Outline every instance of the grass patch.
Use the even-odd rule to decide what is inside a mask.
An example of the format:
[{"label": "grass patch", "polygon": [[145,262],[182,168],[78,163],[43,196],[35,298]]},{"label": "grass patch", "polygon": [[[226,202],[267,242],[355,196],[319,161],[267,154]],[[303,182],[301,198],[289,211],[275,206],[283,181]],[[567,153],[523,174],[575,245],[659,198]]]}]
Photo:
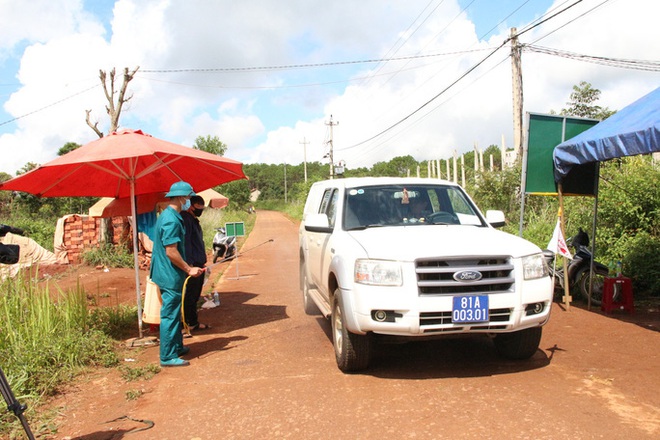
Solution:
[{"label": "grass patch", "polygon": [[[7,278],[0,283],[0,363],[15,396],[23,404],[27,404],[26,416],[34,426],[48,426],[48,421],[42,420],[46,416],[35,411],[47,396],[54,395],[63,384],[69,382],[79,373],[90,367],[114,367],[118,365],[117,346],[111,335],[122,333],[122,327],[129,322],[133,325],[135,313],[133,308],[131,320],[127,318],[125,310],[97,310],[89,313],[85,292],[79,287],[70,291],[51,294],[48,288],[39,286],[36,280],[20,273],[14,278]],[[19,422],[12,412],[0,413],[0,438],[11,438],[23,430]]]},{"label": "grass patch", "polygon": [[143,394],[143,390],[139,390],[131,389],[132,390],[127,390],[125,394],[127,400],[129,401],[136,400]]},{"label": "grass patch", "polygon": [[81,260],[85,263],[91,266],[102,266],[120,268],[130,268],[134,267],[134,260],[133,255],[125,244],[114,245],[110,243],[104,243],[98,247],[86,249],[81,255]]},{"label": "grass patch", "polygon": [[125,381],[130,382],[142,379],[146,380],[150,379],[160,372],[161,368],[155,364],[148,364],[144,366],[132,367],[124,365],[120,366],[119,369],[121,376]]}]

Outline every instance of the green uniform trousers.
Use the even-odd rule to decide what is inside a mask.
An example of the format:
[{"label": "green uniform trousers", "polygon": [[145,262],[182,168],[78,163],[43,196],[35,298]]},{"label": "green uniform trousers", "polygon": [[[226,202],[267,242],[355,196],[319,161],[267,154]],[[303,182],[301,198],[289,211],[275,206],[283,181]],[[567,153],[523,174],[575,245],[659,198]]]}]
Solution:
[{"label": "green uniform trousers", "polygon": [[161,289],[162,304],[160,318],[161,318],[160,327],[160,362],[171,360],[179,357],[178,353],[183,349],[183,341],[181,317],[182,293],[169,289]]}]

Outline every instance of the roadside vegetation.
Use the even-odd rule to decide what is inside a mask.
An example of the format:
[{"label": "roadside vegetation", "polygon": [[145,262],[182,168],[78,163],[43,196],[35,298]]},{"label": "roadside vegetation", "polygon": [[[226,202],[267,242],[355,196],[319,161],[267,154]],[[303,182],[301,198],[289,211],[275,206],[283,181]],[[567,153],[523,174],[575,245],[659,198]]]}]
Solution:
[{"label": "roadside vegetation", "polygon": [[[25,417],[36,416],[36,420],[31,426],[34,432],[49,430],[48,421],[33,411],[44,399],[55,394],[60,387],[86,368],[93,367],[111,368],[119,364],[113,337],[130,321],[123,309],[93,311],[88,308],[86,294],[80,290],[55,293],[38,286],[36,279],[20,274],[13,278],[8,277],[0,283],[0,351],[1,366],[18,401],[29,406]],[[13,438],[21,429],[13,413],[0,412],[0,438],[6,435]]]}]

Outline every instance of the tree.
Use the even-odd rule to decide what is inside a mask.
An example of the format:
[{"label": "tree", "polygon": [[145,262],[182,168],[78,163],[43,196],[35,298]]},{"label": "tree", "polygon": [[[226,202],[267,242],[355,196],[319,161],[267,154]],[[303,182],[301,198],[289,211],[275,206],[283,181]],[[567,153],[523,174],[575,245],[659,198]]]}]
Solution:
[{"label": "tree", "polygon": [[215,155],[224,156],[224,155],[228,148],[228,146],[222,142],[220,140],[217,136],[213,136],[207,135],[206,137],[200,136],[197,137],[193,146],[193,149],[204,151]]},{"label": "tree", "polygon": [[250,201],[250,194],[249,181],[244,179],[229,182],[215,188],[219,192],[229,198],[229,206],[234,209],[244,209]]},{"label": "tree", "polygon": [[19,175],[21,175],[30,171],[38,167],[40,165],[33,162],[28,162],[19,170],[18,170],[16,174]]},{"label": "tree", "polygon": [[[110,118],[110,124],[108,133],[112,133],[116,131],[119,126],[119,119],[123,105],[131,99],[133,95],[126,97],[126,91],[129,83],[133,78],[139,68],[139,66],[129,73],[128,67],[124,69],[123,82],[117,94],[117,100],[115,104],[115,69],[113,68],[109,73],[109,81],[107,72],[100,70],[100,78],[106,98],[108,102],[106,106],[106,111]],[[92,123],[90,119],[91,110],[86,110],[86,122],[98,136],[100,139],[104,136],[103,132],[98,129],[98,121]]]},{"label": "tree", "polygon": [[601,92],[599,89],[593,88],[591,84],[585,81],[581,81],[579,85],[573,85],[573,91],[570,95],[569,108],[561,110],[560,115],[569,115],[587,118],[603,120],[615,113],[606,107],[602,107],[594,104],[600,97]]},{"label": "tree", "polygon": [[378,176],[405,177],[409,171],[414,174],[416,174],[417,161],[412,156],[409,155],[405,156],[399,156],[392,159],[388,162],[377,162],[372,166],[373,175]]},{"label": "tree", "polygon": [[57,154],[60,156],[64,155],[80,147],[81,145],[77,143],[73,142],[68,142],[58,150]]}]

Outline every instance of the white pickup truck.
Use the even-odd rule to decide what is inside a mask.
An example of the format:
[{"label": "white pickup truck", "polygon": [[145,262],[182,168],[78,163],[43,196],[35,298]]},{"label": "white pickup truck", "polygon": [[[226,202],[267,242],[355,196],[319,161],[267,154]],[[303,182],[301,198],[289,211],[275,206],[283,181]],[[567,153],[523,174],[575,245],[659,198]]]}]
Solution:
[{"label": "white pickup truck", "polygon": [[300,283],[306,314],[322,314],[331,320],[334,349],[338,368],[344,372],[359,371],[369,366],[374,338],[401,337],[412,338],[475,334],[486,334],[493,337],[496,351],[505,358],[524,359],[531,357],[538,349],[543,326],[549,319],[552,297],[552,280],[540,249],[532,243],[493,228],[504,225],[504,214],[500,211],[488,211],[485,218],[461,187],[451,182],[435,179],[403,178],[348,178],[316,182],[308,195],[299,232],[300,262]]}]

